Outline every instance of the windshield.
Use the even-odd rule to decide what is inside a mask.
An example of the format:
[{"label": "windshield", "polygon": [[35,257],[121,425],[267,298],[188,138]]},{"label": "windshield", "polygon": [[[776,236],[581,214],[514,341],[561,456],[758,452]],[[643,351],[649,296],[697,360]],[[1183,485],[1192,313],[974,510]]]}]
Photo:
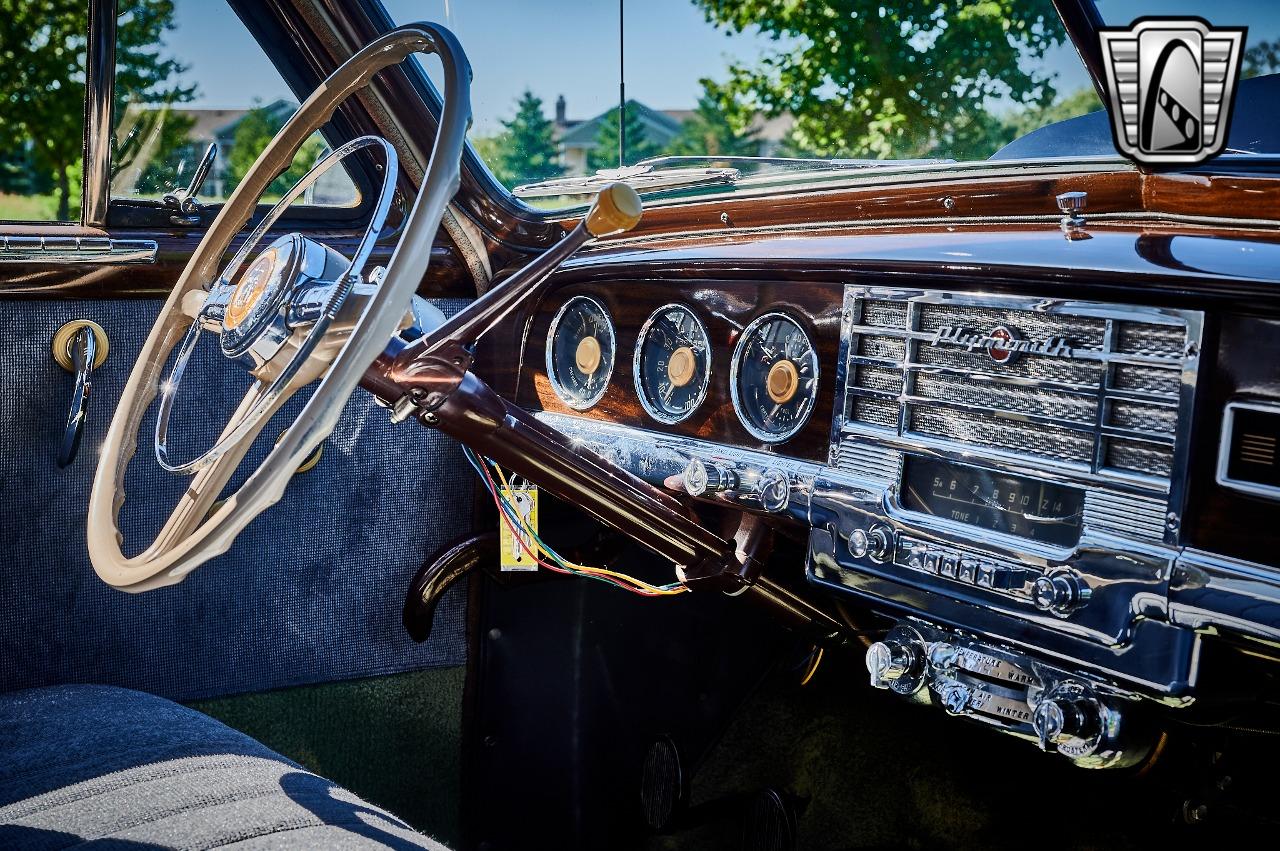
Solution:
[{"label": "windshield", "polygon": [[[384,0],[396,24],[425,19],[441,20],[458,34],[474,68],[472,144],[498,180],[529,203],[547,207],[573,203],[608,179],[647,180],[641,191],[720,191],[763,175],[776,184],[812,179],[814,171],[879,175],[886,168],[934,168],[990,159],[1015,140],[1040,128],[1103,108],[1050,0],[949,1],[890,4],[880,0],[792,3],[758,0],[652,0],[637,2],[491,0]],[[1262,73],[1278,60],[1275,39],[1276,4],[1268,0],[1216,2],[1213,23],[1250,25],[1251,72]],[[1098,0],[1107,23],[1122,24],[1156,11],[1149,0]],[[1205,14],[1193,0],[1161,4],[1160,14]],[[1052,155],[1015,145],[1004,158]],[[1109,144],[1095,155],[1118,156]]]}]

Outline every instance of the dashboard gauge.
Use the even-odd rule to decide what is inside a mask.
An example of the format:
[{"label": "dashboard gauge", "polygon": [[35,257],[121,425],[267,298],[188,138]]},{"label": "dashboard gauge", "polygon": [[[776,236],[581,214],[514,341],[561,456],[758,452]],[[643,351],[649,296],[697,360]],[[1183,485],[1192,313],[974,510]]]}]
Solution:
[{"label": "dashboard gauge", "polygon": [[596,404],[605,392],[613,369],[615,356],[615,333],[609,314],[594,299],[578,295],[565,303],[552,321],[547,340],[546,367],[553,389],[563,402],[575,410],[585,410]]},{"label": "dashboard gauge", "polygon": [[710,375],[710,345],[705,327],[689,309],[676,303],[659,308],[641,327],[634,356],[633,373],[638,395],[644,409],[657,421],[668,424],[680,422],[690,416],[706,397]]},{"label": "dashboard gauge", "polygon": [[785,441],[796,434],[811,416],[817,400],[819,364],[815,350],[807,334],[797,322],[782,313],[770,313],[757,318],[745,328],[735,349],[732,365],[731,390],[734,407],[744,427],[754,436],[763,441],[773,443]]}]

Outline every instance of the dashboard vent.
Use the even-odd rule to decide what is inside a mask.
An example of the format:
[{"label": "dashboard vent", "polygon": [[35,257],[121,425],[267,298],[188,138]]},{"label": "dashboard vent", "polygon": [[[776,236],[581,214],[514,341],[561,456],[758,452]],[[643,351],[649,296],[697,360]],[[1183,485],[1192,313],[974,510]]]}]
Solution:
[{"label": "dashboard vent", "polygon": [[1227,405],[1224,416],[1217,474],[1217,480],[1221,485],[1255,495],[1280,500],[1280,404],[1233,402]]},{"label": "dashboard vent", "polygon": [[1031,457],[1051,465],[1094,475],[1137,479],[1167,489],[1173,466],[1185,375],[1192,374],[1199,331],[1197,322],[1193,338],[1184,313],[1023,298],[876,290],[851,287],[846,290],[846,389],[841,428],[873,434],[892,434],[996,457]]}]

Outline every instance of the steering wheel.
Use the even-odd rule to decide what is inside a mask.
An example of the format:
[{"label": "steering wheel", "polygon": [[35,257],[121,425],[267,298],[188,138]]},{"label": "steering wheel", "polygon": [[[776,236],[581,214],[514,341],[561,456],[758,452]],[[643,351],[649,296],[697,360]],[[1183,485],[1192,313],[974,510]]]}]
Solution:
[{"label": "steering wheel", "polygon": [[[429,262],[433,241],[448,203],[458,189],[465,134],[470,121],[470,68],[460,44],[448,29],[419,22],[391,30],[355,54],[318,87],[262,153],[214,220],[166,301],[130,375],[107,434],[90,493],[87,523],[88,550],[95,571],[105,582],[132,592],[176,583],[197,566],[227,550],[235,538],[256,516],[279,500],[297,467],[332,431],[365,370],[401,328]],[[269,184],[289,166],[303,142],[328,121],[337,107],[380,71],[418,52],[439,54],[444,70],[444,106],[435,143],[420,190],[381,280],[366,280],[362,271],[385,220],[395,188],[397,165],[393,147],[379,137],[365,136],[341,146],[320,161],[255,227],[231,261],[219,271],[218,263],[248,221]],[[367,147],[380,150],[384,159],[383,182],[371,221],[351,259],[296,232],[277,239],[239,273],[268,230],[293,200],[344,158]],[[249,370],[256,380],[223,429],[214,446],[190,461],[174,462],[168,452],[169,415],[188,360],[202,332],[217,332],[224,356]],[[135,451],[142,419],[158,392],[162,394],[155,435],[156,458],[168,471],[193,474],[190,484],[153,542],[137,556],[125,558],[118,522],[126,471]],[[267,421],[299,389],[319,379],[319,386],[261,464],[216,510],[210,510]],[[181,342],[171,375],[162,381],[163,366]]]}]

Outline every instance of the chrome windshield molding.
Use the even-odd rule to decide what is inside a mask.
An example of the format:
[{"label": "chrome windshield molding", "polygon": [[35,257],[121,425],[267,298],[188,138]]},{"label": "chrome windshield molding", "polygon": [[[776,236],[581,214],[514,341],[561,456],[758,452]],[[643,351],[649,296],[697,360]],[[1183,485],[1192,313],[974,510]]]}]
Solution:
[{"label": "chrome windshield molding", "polygon": [[99,0],[89,4],[89,32],[85,80],[86,92],[84,135],[84,157],[82,181],[82,224],[93,227],[105,227],[110,199],[110,181],[113,97],[115,78],[115,53],[118,0]]},{"label": "chrome windshield molding", "polygon": [[1218,629],[1236,632],[1272,641],[1280,641],[1280,569],[1193,549],[1186,549],[1176,562],[1170,584],[1169,616],[1172,623],[1200,630]]},{"label": "chrome windshield molding", "polygon": [[1229,475],[1230,457],[1235,421],[1235,412],[1239,410],[1260,411],[1280,415],[1280,405],[1272,403],[1263,403],[1239,401],[1231,401],[1225,407],[1223,416],[1215,478],[1220,486],[1252,495],[1274,500],[1280,500],[1280,487],[1235,479]]},{"label": "chrome windshield molding", "polygon": [[29,235],[0,237],[0,263],[120,265],[155,263],[158,247],[154,240],[119,240],[103,237],[65,236],[52,233],[46,235]]}]

